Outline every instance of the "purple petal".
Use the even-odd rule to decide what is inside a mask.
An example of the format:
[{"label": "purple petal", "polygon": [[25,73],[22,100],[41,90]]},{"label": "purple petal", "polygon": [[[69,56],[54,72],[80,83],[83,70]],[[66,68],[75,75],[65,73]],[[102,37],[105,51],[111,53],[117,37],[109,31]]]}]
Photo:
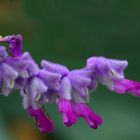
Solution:
[{"label": "purple petal", "polygon": [[76,123],[77,119],[77,116],[73,111],[71,102],[68,100],[63,99],[59,99],[57,103],[58,106],[58,110],[61,114],[62,112],[63,123],[67,126],[69,126],[67,127],[71,126]]},{"label": "purple petal", "polygon": [[113,90],[114,82],[114,80],[123,79],[124,77],[124,72],[123,72],[124,70],[127,66],[127,61],[125,61],[109,59],[102,57],[92,57],[87,60],[87,68],[89,68],[89,69],[94,71],[94,75],[96,75],[97,80],[102,84],[106,86],[111,90]]},{"label": "purple petal", "polygon": [[72,86],[70,80],[66,77],[64,77],[61,82],[59,93],[58,93],[60,97],[64,99],[69,100],[72,98],[72,94],[71,96],[72,92]]},{"label": "purple petal", "polygon": [[2,70],[3,76],[8,77],[11,79],[15,80],[16,79],[18,75],[17,71],[7,64],[5,63],[3,63],[1,67],[2,67]]},{"label": "purple petal", "polygon": [[[89,71],[83,70],[73,70],[75,71],[71,71],[68,76],[69,79],[72,85],[72,86],[76,93],[77,93],[82,97],[79,99],[83,98],[88,99],[89,91],[88,92],[88,88],[91,84],[92,82],[91,75],[91,71],[89,74]],[[76,96],[73,97],[76,98]],[[73,95],[75,94],[74,92]]]},{"label": "purple petal", "polygon": [[34,117],[36,121],[36,125],[37,125],[40,131],[45,133],[46,132],[52,132],[54,129],[53,123],[51,119],[46,115],[45,115],[44,111],[40,108],[41,109],[36,109],[36,110],[31,107],[30,106],[27,110],[27,112],[28,112],[30,116]]},{"label": "purple petal", "polygon": [[84,119],[91,128],[97,129],[99,125],[103,124],[102,123],[102,119],[96,114],[85,105],[86,104],[80,103],[76,103],[78,104],[73,104],[73,108],[75,112],[77,115],[77,116],[81,117],[85,118]]},{"label": "purple petal", "polygon": [[63,99],[59,99],[57,103],[58,105],[58,109],[61,114],[62,112],[63,121],[66,126],[70,126],[76,123],[76,122],[79,117],[83,117],[84,119],[91,128],[97,129],[99,125],[103,124],[102,123],[102,119],[85,105],[86,104],[80,103],[74,103],[68,100]]},{"label": "purple petal", "polygon": [[[79,70],[73,70],[75,71],[71,71],[68,76],[69,80],[70,79],[73,86],[86,87],[89,85],[90,85],[91,81],[90,77],[88,76],[82,75],[83,72]],[[85,72],[84,73],[85,75]]]},{"label": "purple petal", "polygon": [[51,72],[58,73],[63,75],[67,75],[69,72],[68,68],[62,65],[49,62],[50,61],[42,60],[41,65],[44,69]]},{"label": "purple petal", "polygon": [[12,56],[17,57],[21,57],[22,55],[22,36],[20,35],[16,35],[18,36],[13,36],[12,40],[11,38],[12,41],[10,43],[9,49],[12,55]]},{"label": "purple petal", "polygon": [[[24,108],[27,108],[29,105],[36,109],[40,108],[45,102],[46,104],[47,99],[45,97],[44,99],[44,94],[47,94],[48,88],[41,79],[37,77],[33,77],[33,78],[26,79],[26,81],[22,83],[19,83],[19,86],[21,88],[22,88],[21,92],[21,96],[23,96],[23,102]],[[23,87],[21,87],[20,86],[20,84],[22,85],[23,83]]]},{"label": "purple petal", "polygon": [[96,70],[96,73],[105,76],[103,75],[107,75],[111,77],[109,78],[116,78],[123,77],[123,72],[125,68],[126,68],[128,64],[127,61],[119,60],[108,59],[103,57],[92,57],[88,59],[87,62],[87,67],[90,69]]},{"label": "purple petal", "polygon": [[136,96],[140,96],[140,82],[135,82],[130,80],[124,79],[119,79],[121,80],[116,80],[114,85],[114,89],[117,93],[124,94],[127,92],[132,93],[132,95]]},{"label": "purple petal", "polygon": [[120,60],[108,59],[112,68],[121,73],[122,72],[125,70],[128,65],[128,62],[125,60]]},{"label": "purple petal", "polygon": [[29,75],[27,71],[27,70],[29,66],[29,61],[24,60],[21,58],[13,57],[9,57],[6,59],[6,63],[8,64],[15,69],[17,70],[15,71],[18,71],[20,77],[24,78],[28,78],[29,76]]},{"label": "purple petal", "polygon": [[39,71],[39,67],[35,61],[33,59],[30,54],[31,53],[25,52],[23,55],[23,60],[27,60],[28,63],[29,61],[29,66],[27,70],[30,76],[31,75],[37,75]]},{"label": "purple petal", "polygon": [[46,92],[47,92],[48,88],[40,78],[35,77],[35,78],[32,79],[30,87],[31,93],[30,93],[33,100],[38,101],[40,99],[41,95],[42,94]]},{"label": "purple petal", "polygon": [[18,76],[18,75],[17,71],[7,64],[6,63],[2,63],[1,66],[1,90],[3,94],[7,96],[7,94],[8,96],[11,90],[11,88],[12,90],[15,84],[15,80]]},{"label": "purple petal", "polygon": [[39,74],[39,76],[44,82],[51,90],[58,91],[60,87],[59,81],[60,83],[61,75],[60,74],[51,72],[44,70],[40,70],[38,76]]},{"label": "purple petal", "polygon": [[39,71],[39,67],[38,66],[34,61],[31,56],[27,51],[26,53],[24,53],[22,57],[18,58],[20,57],[16,58],[18,57],[9,57],[6,59],[6,63],[7,63],[18,71],[19,75],[23,78],[27,78],[34,75],[37,75]]},{"label": "purple petal", "polygon": [[6,42],[10,44],[9,46],[10,54],[11,52],[12,56],[17,57],[21,57],[22,55],[22,36],[20,35],[10,35],[12,36],[7,36],[3,38],[0,38],[0,42]]}]

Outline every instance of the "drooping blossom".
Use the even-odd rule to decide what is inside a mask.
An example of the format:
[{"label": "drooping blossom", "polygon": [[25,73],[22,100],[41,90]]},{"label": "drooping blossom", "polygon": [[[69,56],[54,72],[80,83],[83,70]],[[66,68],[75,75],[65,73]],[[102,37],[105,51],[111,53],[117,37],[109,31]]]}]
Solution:
[{"label": "drooping blossom", "polygon": [[62,115],[63,123],[67,126],[71,126],[76,123],[77,119],[81,117],[84,119],[91,128],[95,129],[99,128],[97,127],[102,124],[102,120],[100,116],[96,114],[87,106],[83,103],[77,103],[73,102],[70,100],[63,99],[59,98],[57,102],[58,106],[58,111],[63,114]]},{"label": "drooping blossom", "polygon": [[126,92],[130,92],[132,94],[136,96],[140,96],[140,82],[136,82],[131,80],[126,79],[124,75],[124,71],[126,68],[128,64],[129,63],[125,60],[122,60],[108,59],[104,57],[92,57],[87,60],[87,68],[91,70],[93,70],[94,75],[96,75],[96,78],[98,82],[104,85],[109,89],[116,92],[121,94],[125,94]]},{"label": "drooping blossom", "polygon": [[[88,101],[89,97],[89,90],[95,89],[97,85],[95,78],[93,83],[91,74],[92,74],[90,70],[83,69],[70,71],[64,66],[57,64],[52,63],[47,61],[42,61],[42,65],[43,67],[47,72],[46,71],[46,76],[41,76],[45,78],[43,79],[49,82],[50,81],[47,77],[47,73],[48,71],[52,73],[53,73],[53,77],[51,84],[53,84],[53,82],[56,87],[59,87],[58,94],[57,104],[58,106],[58,111],[63,114],[62,115],[63,122],[66,126],[70,126],[76,123],[79,117],[85,118],[84,119],[90,127],[95,129],[102,123],[102,119],[87,107],[84,103]],[[57,91],[57,89],[53,88],[53,86],[48,86]],[[60,75],[60,78],[54,78],[55,77],[59,77]],[[45,70],[44,73],[45,75]]]}]

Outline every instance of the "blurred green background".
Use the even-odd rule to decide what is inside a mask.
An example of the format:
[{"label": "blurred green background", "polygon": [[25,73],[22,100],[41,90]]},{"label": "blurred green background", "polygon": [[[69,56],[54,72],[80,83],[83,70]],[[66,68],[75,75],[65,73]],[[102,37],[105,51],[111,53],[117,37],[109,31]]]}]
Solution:
[{"label": "blurred green background", "polygon": [[[24,51],[30,51],[34,59],[39,63],[42,58],[66,65],[71,69],[76,68],[80,68],[84,66],[88,57],[93,56],[105,56],[110,58],[125,59],[129,61],[129,66],[126,72],[126,78],[140,81],[140,65],[139,61],[140,51],[140,1],[136,0],[67,0],[0,0],[0,34],[4,36],[10,34],[22,34],[24,38],[23,47],[24,45]],[[47,111],[52,117],[55,123],[55,132],[51,134],[42,134],[35,128],[33,120],[27,115],[22,106],[22,102],[21,97],[15,93],[6,98],[0,95],[0,140],[78,140],[132,140],[130,139],[139,140],[140,138],[140,99],[129,95],[122,96],[109,91],[105,87],[99,86],[97,90],[93,93],[91,95],[89,106],[96,112],[102,116],[104,123],[98,130],[93,130],[88,127],[83,120],[79,120],[77,124],[70,128],[66,128],[62,123],[60,114],[58,114],[56,105],[47,105],[46,107]]]}]

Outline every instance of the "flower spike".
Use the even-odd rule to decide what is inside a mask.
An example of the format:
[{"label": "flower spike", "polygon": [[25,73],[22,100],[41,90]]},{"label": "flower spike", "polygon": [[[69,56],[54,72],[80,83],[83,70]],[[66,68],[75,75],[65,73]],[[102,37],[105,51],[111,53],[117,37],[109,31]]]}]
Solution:
[{"label": "flower spike", "polygon": [[120,94],[124,94],[128,92],[135,96],[140,96],[140,82],[136,82],[125,78],[124,71],[129,63],[125,60],[120,60],[110,59],[103,57],[92,57],[88,59],[85,67],[80,69],[73,70],[69,70],[67,67],[60,64],[56,64],[48,61],[49,60],[42,60],[40,66],[36,63],[29,52],[22,52],[22,35],[11,35],[4,37],[0,37],[0,42],[4,42],[8,43],[8,52],[5,46],[0,46],[0,94],[7,96],[15,90],[19,90],[20,94],[23,99],[23,106],[30,116],[34,118],[38,127],[41,132],[51,132],[55,129],[52,121],[50,117],[44,112],[43,108],[47,103],[51,103],[56,102],[58,108],[58,112],[62,114],[62,118],[64,125],[69,127],[73,125],[77,122],[79,118],[83,118],[87,124],[89,126],[94,129],[97,129],[103,122],[101,117],[95,113],[86,105],[89,101],[90,97],[90,93],[96,90],[97,86],[101,84],[107,87],[109,90],[114,91]]}]

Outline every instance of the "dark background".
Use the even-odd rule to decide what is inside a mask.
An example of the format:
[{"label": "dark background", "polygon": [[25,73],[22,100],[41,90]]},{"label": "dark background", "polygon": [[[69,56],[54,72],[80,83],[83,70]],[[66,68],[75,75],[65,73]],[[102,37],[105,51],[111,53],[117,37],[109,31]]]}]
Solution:
[{"label": "dark background", "polygon": [[[140,53],[140,1],[136,0],[58,0],[0,0],[0,34],[3,36],[11,34],[22,34],[24,38],[23,45],[24,47],[24,51],[29,51],[38,64],[42,58],[66,65],[71,69],[84,67],[87,57],[94,56],[103,56],[116,59],[127,59],[130,65],[126,71],[126,78],[140,81],[140,65],[139,61]],[[35,127],[33,120],[27,115],[22,106],[22,101],[20,95],[18,93],[13,93],[8,97],[0,96],[0,140],[60,140],[129,140],[140,140],[140,99],[132,96],[128,94],[123,96],[109,91],[104,87],[99,86],[97,90],[93,93],[91,95],[89,106],[96,112],[102,116],[104,123],[98,130],[93,130],[88,127],[82,119],[77,124],[70,128],[66,128],[62,123],[60,114],[57,111],[57,106],[52,104],[46,106],[47,111],[52,117],[55,123],[55,131],[51,134],[41,134]]]}]

